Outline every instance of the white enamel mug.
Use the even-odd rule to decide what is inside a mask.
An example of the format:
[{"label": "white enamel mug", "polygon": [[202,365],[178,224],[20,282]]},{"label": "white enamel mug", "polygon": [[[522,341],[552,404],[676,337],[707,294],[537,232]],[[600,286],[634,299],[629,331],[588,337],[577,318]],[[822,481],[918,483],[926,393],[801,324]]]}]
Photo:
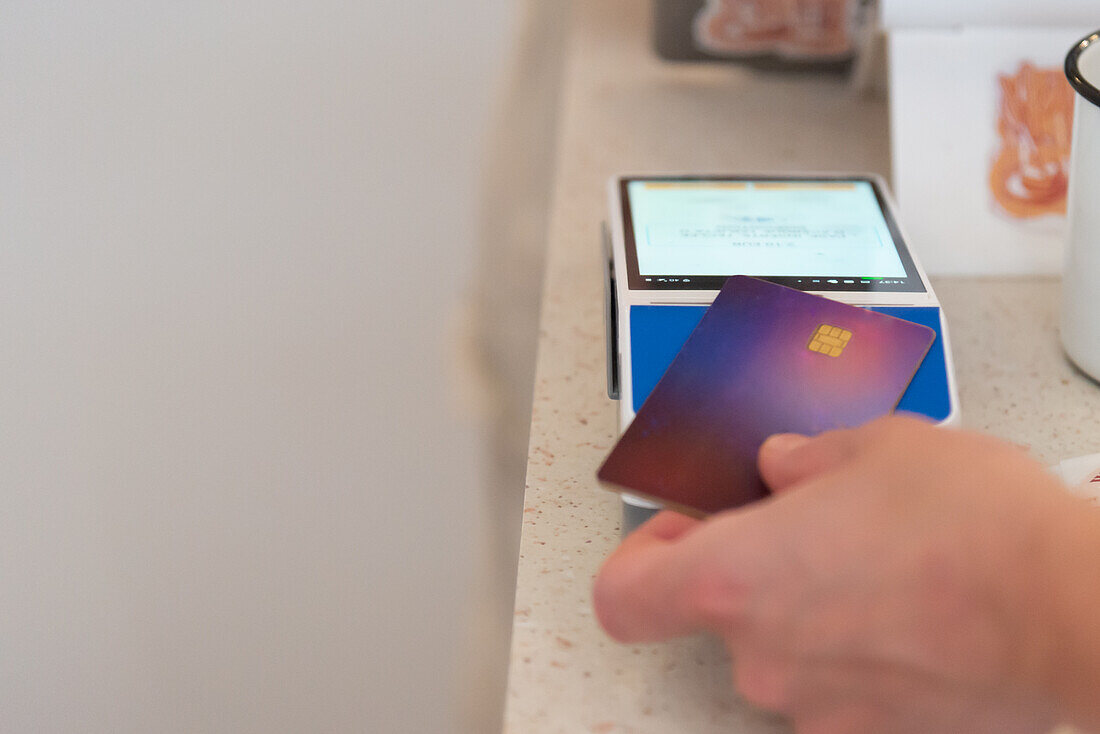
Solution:
[{"label": "white enamel mug", "polygon": [[1069,51],[1065,65],[1066,74],[1076,93],[1067,209],[1070,228],[1063,281],[1062,342],[1068,357],[1081,369],[1095,379],[1100,379],[1100,30],[1081,41]]}]

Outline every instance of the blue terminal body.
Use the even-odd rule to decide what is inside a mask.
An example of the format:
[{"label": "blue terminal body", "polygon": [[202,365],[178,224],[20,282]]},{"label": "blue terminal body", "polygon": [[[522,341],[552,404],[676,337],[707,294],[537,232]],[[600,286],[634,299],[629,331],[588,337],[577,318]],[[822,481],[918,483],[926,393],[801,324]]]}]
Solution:
[{"label": "blue terminal body", "polygon": [[[633,411],[637,411],[656,385],[706,311],[705,306],[633,305],[629,311],[633,399]],[[937,422],[945,420],[951,412],[950,398],[939,307],[869,307],[874,311],[930,327],[936,332],[936,339],[896,409],[923,415]]]}]

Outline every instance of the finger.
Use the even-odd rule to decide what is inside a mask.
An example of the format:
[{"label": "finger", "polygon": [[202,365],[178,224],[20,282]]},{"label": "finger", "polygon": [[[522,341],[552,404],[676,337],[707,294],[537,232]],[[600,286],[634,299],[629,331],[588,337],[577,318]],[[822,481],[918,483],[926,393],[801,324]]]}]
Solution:
[{"label": "finger", "polygon": [[812,440],[809,436],[792,433],[773,434],[767,438],[758,450],[757,461],[759,471],[766,484],[774,491],[781,491],[794,482],[787,479],[786,463],[794,450],[803,446]]},{"label": "finger", "polygon": [[672,541],[699,525],[702,521],[671,510],[662,510],[637,528],[623,540],[620,549],[628,544],[639,544],[649,543],[655,540]]},{"label": "finger", "polygon": [[791,664],[782,660],[776,656],[744,652],[734,658],[734,687],[745,700],[759,708],[780,712],[788,708],[791,703],[791,690],[794,676]]},{"label": "finger", "polygon": [[686,603],[687,554],[681,543],[682,539],[703,522],[665,510],[630,534],[604,563],[595,581],[593,592],[593,602],[597,617],[604,628],[613,638],[626,642],[652,641],[689,633],[696,628]]},{"label": "finger", "polygon": [[801,715],[794,717],[795,730],[800,734],[857,734],[884,730],[885,717],[872,707],[859,704],[848,704],[846,705],[835,705],[823,712],[807,716]]},{"label": "finger", "polygon": [[832,431],[810,438],[796,434],[777,434],[770,437],[764,442],[758,453],[758,467],[765,482],[773,492],[782,492],[810,478],[835,468],[848,461],[856,453],[860,441],[858,428]]}]

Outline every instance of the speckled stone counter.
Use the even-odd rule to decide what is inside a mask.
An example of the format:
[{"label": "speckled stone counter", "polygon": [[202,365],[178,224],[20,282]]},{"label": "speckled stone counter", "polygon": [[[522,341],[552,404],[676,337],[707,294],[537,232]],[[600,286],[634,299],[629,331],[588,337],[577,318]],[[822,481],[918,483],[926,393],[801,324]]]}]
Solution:
[{"label": "speckled stone counter", "polygon": [[[591,610],[591,578],[619,539],[620,499],[596,487],[594,473],[616,436],[616,406],[606,397],[602,290],[598,230],[605,213],[604,183],[613,173],[659,171],[870,170],[888,174],[887,121],[883,102],[856,98],[839,79],[759,77],[733,67],[661,64],[648,50],[648,4],[637,0],[603,0],[576,4],[562,98],[562,114],[544,293],[505,722],[509,734],[556,732],[634,733],[788,732],[783,721],[751,709],[733,695],[727,656],[715,640],[699,637],[647,646],[620,646],[601,632]],[[1066,363],[1057,341],[1058,281],[1054,279],[932,279],[948,318],[960,390],[963,424],[1027,446],[1044,463],[1100,450],[1100,389]]]}]

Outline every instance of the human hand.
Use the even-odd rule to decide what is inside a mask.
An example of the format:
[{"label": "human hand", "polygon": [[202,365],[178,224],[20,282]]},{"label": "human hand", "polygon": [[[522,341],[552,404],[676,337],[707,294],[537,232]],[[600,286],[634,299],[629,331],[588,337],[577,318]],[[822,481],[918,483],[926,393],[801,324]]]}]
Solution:
[{"label": "human hand", "polygon": [[[800,734],[884,733],[1045,732],[1063,715],[1091,716],[1065,679],[1066,667],[1092,675],[1098,662],[1083,651],[1089,647],[1072,623],[1081,566],[1065,563],[1066,552],[1087,550],[1091,566],[1100,548],[1095,510],[1064,492],[1061,484],[1015,447],[980,435],[936,428],[911,418],[895,417],[809,439],[791,435],[773,437],[760,449],[759,466],[775,497],[701,521],[665,511],[627,538],[605,564],[596,581],[593,600],[600,623],[621,641],[651,641],[707,629],[721,636],[734,659],[735,686],[749,702],[789,715]],[[1082,651],[1080,666],[1069,652],[1077,635]]]}]

